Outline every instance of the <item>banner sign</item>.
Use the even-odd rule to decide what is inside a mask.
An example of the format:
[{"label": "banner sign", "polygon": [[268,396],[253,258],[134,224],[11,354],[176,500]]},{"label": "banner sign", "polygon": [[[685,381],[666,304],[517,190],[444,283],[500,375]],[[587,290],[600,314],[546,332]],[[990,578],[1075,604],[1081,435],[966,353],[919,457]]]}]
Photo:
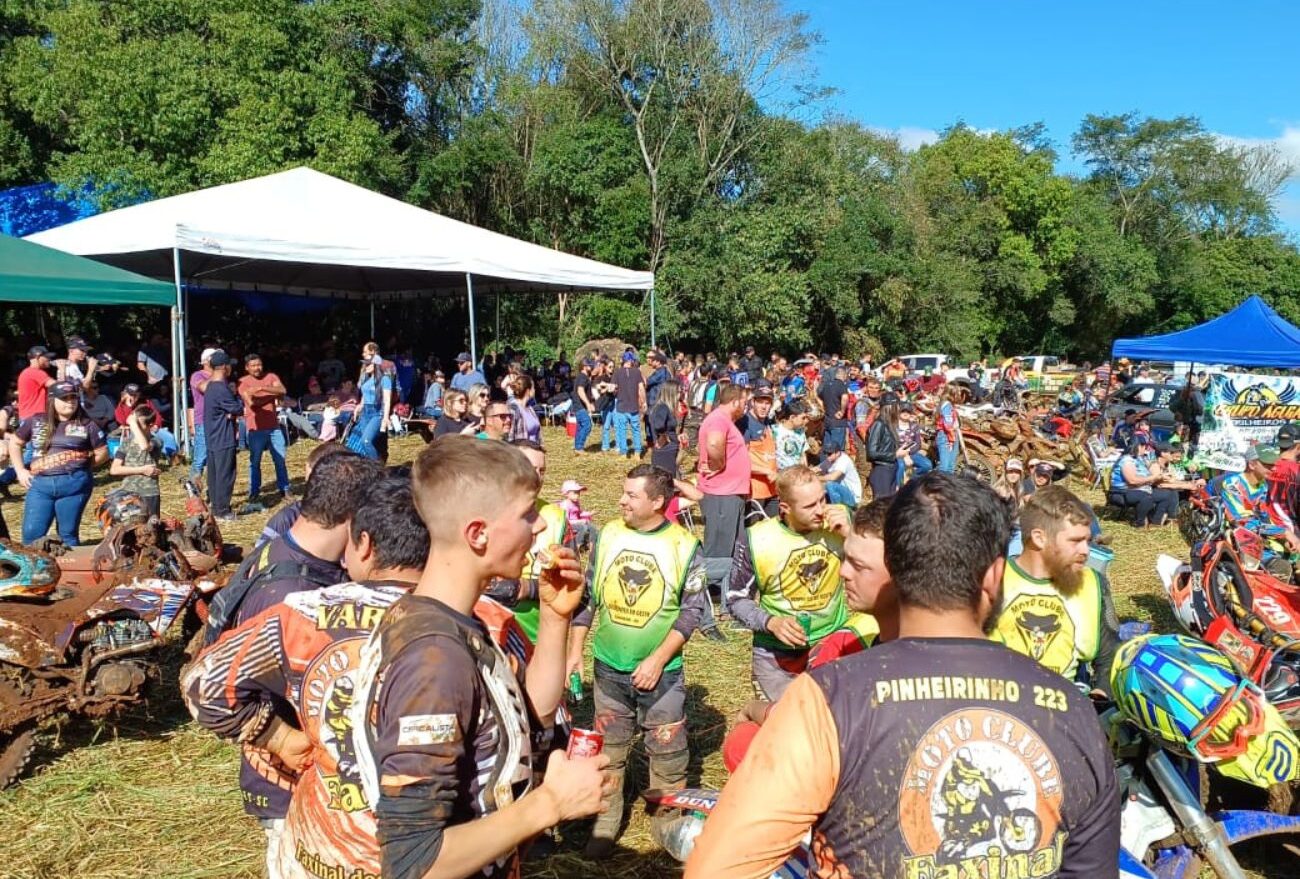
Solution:
[{"label": "banner sign", "polygon": [[1300,377],[1286,376],[1266,376],[1241,373],[1217,373],[1210,376],[1210,384],[1206,393],[1199,448],[1207,452],[1223,450],[1239,454],[1253,444],[1272,444],[1279,428],[1285,423],[1300,421]]}]

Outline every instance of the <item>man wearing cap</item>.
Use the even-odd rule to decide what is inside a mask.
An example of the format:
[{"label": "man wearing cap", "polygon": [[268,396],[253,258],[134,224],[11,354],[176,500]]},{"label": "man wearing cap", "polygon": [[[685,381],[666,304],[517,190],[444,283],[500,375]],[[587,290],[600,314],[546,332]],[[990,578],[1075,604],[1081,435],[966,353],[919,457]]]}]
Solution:
[{"label": "man wearing cap", "polygon": [[451,378],[450,389],[468,393],[472,385],[479,384],[487,385],[489,384],[483,373],[474,367],[471,356],[466,352],[461,352],[456,359],[458,373]]},{"label": "man wearing cap", "polygon": [[162,356],[163,340],[161,334],[155,334],[149,347],[140,349],[137,354],[137,363],[139,370],[145,374],[146,382],[146,388],[156,397],[168,375],[168,371],[160,361]]},{"label": "man wearing cap", "polygon": [[84,390],[94,379],[97,367],[97,361],[93,358],[88,357],[89,346],[80,336],[72,336],[67,339],[68,354],[66,359],[58,362],[58,376],[60,380],[66,379],[74,382]]},{"label": "man wearing cap", "polygon": [[638,458],[643,452],[642,426],[641,421],[647,410],[647,391],[645,381],[638,366],[636,354],[627,350],[622,356],[620,366],[614,373],[613,380],[616,390],[616,398],[613,416],[613,429],[619,454],[631,457],[627,439],[628,431],[632,436],[632,446]]},{"label": "man wearing cap", "polygon": [[190,479],[200,479],[207,464],[207,448],[204,421],[207,383],[211,377],[210,359],[220,348],[208,347],[201,352],[200,367],[191,374],[188,381],[193,403],[191,411],[191,429],[193,441],[190,471]]},{"label": "man wearing cap", "polygon": [[1278,458],[1269,471],[1267,482],[1267,509],[1272,522],[1292,533],[1297,533],[1296,518],[1300,502],[1300,430],[1296,424],[1289,423],[1281,426],[1277,433],[1275,443],[1278,450]]},{"label": "man wearing cap", "polygon": [[1278,448],[1269,446],[1252,446],[1244,453],[1245,467],[1244,472],[1227,474],[1218,484],[1218,495],[1223,503],[1225,517],[1232,526],[1247,528],[1265,538],[1283,539],[1293,551],[1300,548],[1300,541],[1294,531],[1290,531],[1273,521],[1267,509],[1268,482],[1270,470],[1279,460]]},{"label": "man wearing cap", "polygon": [[235,518],[231,510],[230,502],[235,482],[235,463],[237,444],[236,419],[244,414],[244,405],[229,386],[231,359],[224,351],[218,350],[210,355],[208,365],[210,374],[205,391],[204,414],[204,430],[206,437],[209,475],[208,484],[209,501],[214,515],[220,522],[232,522]]},{"label": "man wearing cap", "polygon": [[56,381],[48,372],[50,364],[50,351],[42,345],[37,345],[30,348],[28,352],[29,365],[19,373],[17,380],[17,395],[19,425],[36,415],[46,412],[48,388]]},{"label": "man wearing cap", "polygon": [[272,460],[278,488],[284,499],[290,499],[291,490],[286,460],[286,446],[284,433],[280,426],[278,415],[278,404],[287,391],[277,374],[267,371],[259,354],[251,353],[244,358],[246,374],[238,381],[237,392],[245,405],[245,421],[249,454],[249,501],[256,502],[260,494],[261,484],[261,462],[263,453],[269,450]]},{"label": "man wearing cap", "polygon": [[744,356],[741,360],[740,365],[748,374],[750,387],[755,386],[763,377],[763,362],[761,358],[757,356],[754,346],[750,345],[745,347]]},{"label": "man wearing cap", "polygon": [[573,381],[573,393],[574,401],[573,410],[576,421],[576,430],[574,438],[574,451],[579,454],[585,453],[586,445],[593,426],[593,419],[596,414],[596,396],[593,387],[592,373],[596,365],[594,360],[588,356],[579,363],[579,370]]},{"label": "man wearing cap", "polygon": [[759,379],[753,389],[748,411],[737,424],[749,451],[751,468],[750,497],[762,507],[765,515],[771,517],[779,515],[779,502],[776,495],[777,455],[774,431],[775,420],[772,415],[775,393],[771,383],[763,379]]}]

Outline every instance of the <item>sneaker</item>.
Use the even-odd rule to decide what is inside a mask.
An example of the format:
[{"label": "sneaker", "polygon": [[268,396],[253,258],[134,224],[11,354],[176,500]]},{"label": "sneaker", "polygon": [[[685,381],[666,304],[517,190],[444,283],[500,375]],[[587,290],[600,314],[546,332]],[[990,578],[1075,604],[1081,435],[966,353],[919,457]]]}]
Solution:
[{"label": "sneaker", "polygon": [[218,523],[225,524],[229,524],[236,523],[238,520],[234,514],[228,514],[226,515],[216,516],[215,519]]},{"label": "sneaker", "polygon": [[266,507],[258,501],[249,501],[238,510],[238,515],[247,515],[264,512]]},{"label": "sneaker", "polygon": [[590,860],[605,860],[611,858],[615,851],[616,845],[614,840],[607,838],[593,836],[586,845],[584,852],[584,856]]}]

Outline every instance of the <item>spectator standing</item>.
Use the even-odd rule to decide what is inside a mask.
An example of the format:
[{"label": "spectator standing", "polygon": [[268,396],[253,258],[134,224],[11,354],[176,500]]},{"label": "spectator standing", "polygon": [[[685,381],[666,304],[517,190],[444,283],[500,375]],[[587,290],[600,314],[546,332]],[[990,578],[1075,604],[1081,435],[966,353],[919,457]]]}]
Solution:
[{"label": "spectator standing", "polygon": [[261,489],[261,465],[263,453],[269,449],[274,467],[278,489],[285,500],[290,499],[291,489],[286,460],[286,446],[284,433],[280,426],[277,406],[287,391],[280,379],[274,372],[267,372],[260,356],[251,352],[245,359],[246,374],[239,380],[237,390],[245,405],[244,415],[249,453],[249,502],[257,502]]},{"label": "spectator standing", "polygon": [[655,467],[663,470],[675,478],[679,477],[678,458],[680,451],[680,427],[677,413],[680,402],[680,387],[675,381],[669,381],[659,387],[655,404],[650,408],[648,419],[652,441],[651,462]]},{"label": "spectator standing", "polygon": [[88,355],[90,347],[80,336],[72,336],[67,339],[68,354],[66,360],[58,362],[58,379],[74,381],[84,392],[85,387],[93,380],[97,370],[97,361]]},{"label": "spectator standing", "polygon": [[957,456],[960,449],[960,419],[956,406],[965,400],[966,393],[964,387],[958,383],[946,386],[940,406],[936,415],[936,431],[935,438],[939,456],[938,471],[951,473],[956,471]]},{"label": "spectator standing", "polygon": [[700,504],[705,520],[703,555],[710,587],[716,588],[725,597],[725,590],[730,578],[734,547],[743,534],[744,507],[749,493],[752,473],[748,449],[736,423],[745,412],[746,389],[727,383],[718,393],[718,406],[701,422],[699,436],[698,487],[703,494]]},{"label": "spectator standing", "polygon": [[818,391],[824,413],[822,441],[823,445],[822,460],[825,460],[825,445],[832,442],[838,443],[842,449],[847,446],[848,410],[849,391],[844,381],[844,369],[837,366],[821,384]]},{"label": "spectator standing", "polygon": [[475,384],[487,385],[488,381],[482,372],[474,368],[472,359],[467,352],[461,352],[456,359],[458,373],[451,379],[450,388],[468,393]]},{"label": "spectator standing", "polygon": [[[93,487],[92,470],[108,459],[104,437],[96,424],[86,416],[80,404],[80,387],[72,381],[62,381],[50,386],[45,412],[27,419],[9,438],[9,457],[19,482],[27,491],[23,509],[22,538],[23,544],[32,545],[44,537],[52,523],[56,523],[59,536],[66,547],[78,546],[80,521]],[[24,461],[24,452],[29,443],[32,449],[29,466]]]},{"label": "spectator standing", "polygon": [[541,422],[532,404],[535,396],[535,386],[533,381],[528,375],[520,374],[515,377],[510,387],[512,395],[508,405],[512,416],[509,435],[510,440],[521,439],[528,440],[534,443],[540,443],[541,435]]},{"label": "spectator standing", "polygon": [[55,379],[49,374],[50,360],[50,351],[41,344],[30,348],[28,352],[29,365],[21,371],[17,379],[17,411],[19,425],[37,415],[43,415],[47,409],[48,388],[55,383]]},{"label": "spectator standing", "polygon": [[207,460],[206,435],[204,429],[205,395],[208,380],[211,378],[210,359],[219,349],[207,347],[200,354],[200,367],[191,374],[188,381],[193,402],[192,417],[193,439],[190,472],[191,479],[197,479],[201,477],[206,466]]},{"label": "spectator standing", "polygon": [[593,427],[593,419],[596,414],[596,397],[592,382],[592,371],[596,363],[588,357],[579,363],[579,370],[573,381],[574,404],[573,409],[577,424],[574,440],[575,453],[585,453],[587,442]]},{"label": "spectator standing", "polygon": [[152,517],[160,517],[159,467],[155,458],[162,447],[150,428],[151,410],[146,404],[140,403],[130,415],[124,427],[122,439],[114,455],[110,468],[110,475],[124,477],[121,488],[139,496]]},{"label": "spectator standing", "polygon": [[900,459],[907,454],[900,448],[898,431],[899,417],[899,399],[893,392],[886,392],[882,397],[879,413],[869,429],[867,440],[867,456],[871,463],[870,480],[873,499],[889,498],[895,493],[897,481],[897,470]]},{"label": "spectator standing", "polygon": [[151,345],[138,351],[136,364],[145,377],[145,388],[148,396],[152,398],[161,398],[164,387],[169,372],[160,361],[164,357],[160,350],[161,336],[155,335]]},{"label": "spectator standing", "polygon": [[620,504],[622,518],[606,525],[599,534],[596,551],[591,555],[583,600],[573,618],[566,672],[581,673],[585,636],[596,621],[593,702],[605,739],[602,753],[608,756],[612,784],[607,789],[605,812],[598,816],[585,855],[600,860],[612,854],[623,814],[623,782],[627,758],[638,726],[642,728],[648,758],[650,786],[665,789],[684,788],[689,758],[685,708],[686,698],[682,650],[701,621],[706,577],[699,561],[699,542],[689,531],[665,519],[664,510],[673,493],[672,479],[663,471],[643,463],[628,472]]},{"label": "spectator standing", "polygon": [[759,380],[754,388],[748,411],[737,424],[746,442],[749,451],[751,466],[750,497],[762,506],[764,514],[770,518],[779,514],[779,503],[776,493],[776,481],[778,470],[776,441],[774,433],[775,422],[771,414],[774,404],[775,391],[770,383],[765,380]]},{"label": "spectator standing", "polygon": [[208,493],[213,514],[220,523],[236,521],[230,506],[235,480],[235,461],[238,444],[236,421],[244,412],[244,407],[229,385],[229,376],[232,368],[230,357],[223,351],[215,351],[208,360],[210,375],[205,392],[204,425],[209,468]]},{"label": "spectator standing", "polygon": [[673,383],[672,374],[667,365],[667,361],[664,355],[658,351],[652,351],[646,356],[652,372],[645,380],[645,391],[647,418],[646,417],[647,439],[653,444],[655,435],[649,423],[649,412],[653,410],[658,401],[661,390],[668,384]]},{"label": "spectator standing", "polygon": [[382,458],[377,442],[381,434],[386,438],[389,427],[394,392],[393,379],[373,341],[364,347],[361,372],[358,382],[361,398],[361,406],[354,410],[355,423],[353,429],[356,438],[349,441],[349,446],[359,453],[376,461]]},{"label": "spectator standing", "polygon": [[616,401],[613,415],[615,438],[619,454],[631,457],[631,452],[628,447],[626,432],[631,432],[635,454],[639,457],[643,451],[643,444],[641,419],[647,410],[646,383],[637,364],[636,354],[629,351],[622,355],[621,365],[615,372]]}]

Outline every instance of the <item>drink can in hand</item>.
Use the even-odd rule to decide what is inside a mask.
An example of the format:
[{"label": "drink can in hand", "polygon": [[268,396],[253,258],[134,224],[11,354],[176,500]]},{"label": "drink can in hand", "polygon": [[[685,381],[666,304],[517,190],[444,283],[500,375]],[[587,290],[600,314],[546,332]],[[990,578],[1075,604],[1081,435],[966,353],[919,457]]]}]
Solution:
[{"label": "drink can in hand", "polygon": [[579,729],[571,729],[566,755],[571,759],[593,757],[599,755],[603,749],[604,736],[591,730]]}]

